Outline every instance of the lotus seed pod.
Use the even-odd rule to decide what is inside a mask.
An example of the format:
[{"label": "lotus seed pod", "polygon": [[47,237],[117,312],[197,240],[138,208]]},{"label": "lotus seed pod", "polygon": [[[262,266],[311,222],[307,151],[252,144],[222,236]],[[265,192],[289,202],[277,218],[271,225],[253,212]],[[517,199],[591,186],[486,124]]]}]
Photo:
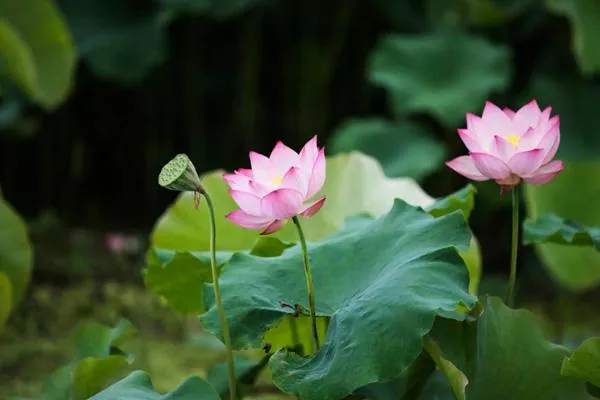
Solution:
[{"label": "lotus seed pod", "polygon": [[197,192],[202,190],[200,179],[192,162],[186,154],[178,154],[163,167],[159,175],[158,182],[162,187],[172,190],[179,191],[190,191]]}]

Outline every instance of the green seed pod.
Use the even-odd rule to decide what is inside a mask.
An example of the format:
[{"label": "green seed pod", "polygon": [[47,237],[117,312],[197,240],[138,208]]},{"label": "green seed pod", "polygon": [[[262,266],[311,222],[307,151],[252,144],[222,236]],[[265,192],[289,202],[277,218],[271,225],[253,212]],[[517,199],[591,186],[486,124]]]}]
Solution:
[{"label": "green seed pod", "polygon": [[158,178],[159,185],[170,190],[181,191],[190,191],[197,192],[202,191],[200,179],[192,162],[186,154],[178,154],[162,168]]}]

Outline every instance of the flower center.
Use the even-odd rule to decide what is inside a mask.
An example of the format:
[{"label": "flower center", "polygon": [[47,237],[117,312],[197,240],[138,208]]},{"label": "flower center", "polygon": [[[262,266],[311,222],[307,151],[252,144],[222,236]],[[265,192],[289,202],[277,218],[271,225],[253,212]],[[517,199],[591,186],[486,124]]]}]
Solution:
[{"label": "flower center", "polygon": [[283,176],[276,176],[271,180],[272,184],[277,185],[281,184],[281,183],[283,180]]},{"label": "flower center", "polygon": [[521,137],[516,135],[510,135],[502,137],[507,141],[515,148],[517,147],[520,141]]}]

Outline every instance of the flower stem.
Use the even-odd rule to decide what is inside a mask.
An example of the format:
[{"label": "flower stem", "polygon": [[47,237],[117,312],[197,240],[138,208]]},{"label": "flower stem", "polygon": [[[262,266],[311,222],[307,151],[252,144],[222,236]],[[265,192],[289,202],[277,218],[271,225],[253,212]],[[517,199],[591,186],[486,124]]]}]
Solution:
[{"label": "flower stem", "polygon": [[316,350],[319,350],[320,346],[317,327],[316,316],[316,311],[314,289],[312,278],[311,269],[309,261],[308,250],[305,237],[299,220],[295,215],[292,219],[297,228],[299,238],[302,249],[303,255],[305,273],[307,289],[309,298],[310,314],[312,326],[312,332],[315,344]]},{"label": "flower stem", "polygon": [[226,349],[228,365],[229,391],[231,400],[237,400],[236,390],[237,390],[235,370],[231,337],[222,302],[219,281],[219,272],[217,267],[216,252],[216,227],[214,207],[210,196],[203,189],[200,192],[206,200],[210,219],[210,258],[215,300],[219,316],[221,328],[223,334],[224,342]]},{"label": "flower stem", "polygon": [[509,307],[512,307],[514,303],[514,289],[516,280],[517,266],[517,259],[519,240],[519,186],[516,186],[512,191],[512,234],[511,253],[510,270],[507,303]]},{"label": "flower stem", "polygon": [[290,316],[290,330],[292,342],[292,345],[295,351],[301,353],[301,344],[299,336],[298,328],[297,324],[296,317],[292,316],[291,318]]}]

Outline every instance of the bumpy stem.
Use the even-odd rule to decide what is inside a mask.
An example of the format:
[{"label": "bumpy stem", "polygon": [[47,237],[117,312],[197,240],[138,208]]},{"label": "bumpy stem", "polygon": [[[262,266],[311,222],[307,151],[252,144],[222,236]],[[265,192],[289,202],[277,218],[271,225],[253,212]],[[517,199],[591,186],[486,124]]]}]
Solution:
[{"label": "bumpy stem", "polygon": [[225,312],[222,304],[221,293],[219,283],[219,272],[217,267],[216,252],[216,227],[214,207],[210,196],[203,190],[200,191],[206,200],[210,219],[210,256],[215,300],[219,316],[221,328],[223,335],[227,355],[228,367],[229,388],[230,400],[237,400],[236,388],[237,390],[233,352],[231,338],[228,324],[225,316]]},{"label": "bumpy stem", "polygon": [[516,280],[517,266],[517,259],[519,240],[519,198],[520,200],[519,186],[516,186],[512,191],[512,236],[511,253],[510,270],[508,292],[507,299],[507,303],[511,308],[514,303],[514,289]]},{"label": "bumpy stem", "polygon": [[296,215],[292,220],[297,228],[299,238],[302,249],[306,282],[309,299],[310,314],[312,326],[312,332],[316,350],[320,349],[316,318],[316,311],[314,289],[312,278],[311,269],[309,261],[308,250],[305,237],[298,218]]}]

